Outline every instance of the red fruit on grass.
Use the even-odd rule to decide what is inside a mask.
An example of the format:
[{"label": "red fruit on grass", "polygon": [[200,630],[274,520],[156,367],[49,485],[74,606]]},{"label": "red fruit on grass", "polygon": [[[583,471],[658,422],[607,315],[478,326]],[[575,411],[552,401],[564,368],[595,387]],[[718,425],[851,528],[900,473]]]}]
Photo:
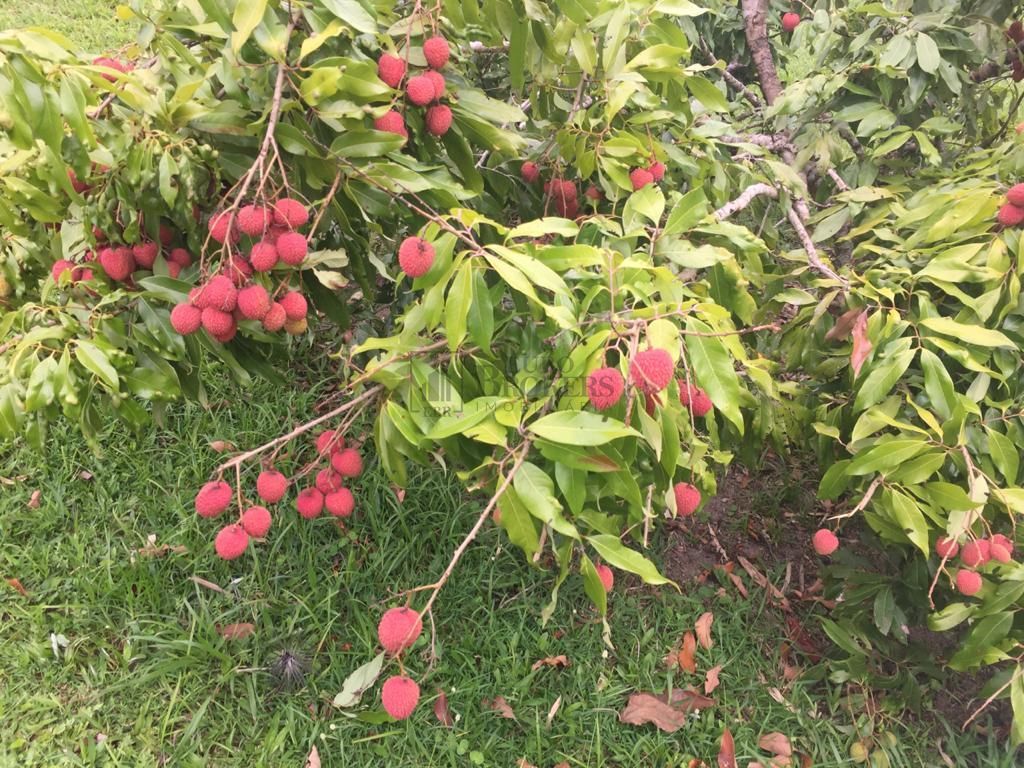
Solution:
[{"label": "red fruit on grass", "polygon": [[434,100],[436,91],[434,83],[432,79],[424,75],[411,77],[406,87],[406,94],[409,100],[414,104],[418,106],[425,106]]},{"label": "red fruit on grass", "polygon": [[653,183],[654,179],[653,174],[648,170],[644,168],[635,168],[630,172],[629,177],[633,187],[634,191],[641,189],[649,184]]},{"label": "red fruit on grass", "polygon": [[630,364],[630,377],[634,385],[644,393],[651,394],[664,390],[672,379],[674,364],[670,354],[666,350],[659,348],[652,348],[637,353]]},{"label": "red fruit on grass", "polygon": [[249,260],[253,269],[259,272],[267,272],[273,269],[276,265],[278,261],[278,253],[275,245],[264,240],[254,244],[250,251]]},{"label": "red fruit on grass", "polygon": [[590,403],[599,411],[603,411],[612,407],[621,399],[624,389],[625,383],[621,373],[617,368],[605,367],[596,370],[590,373],[587,379],[587,392]]},{"label": "red fruit on grass", "polygon": [[991,558],[991,543],[986,539],[971,540],[963,546],[960,556],[962,563],[971,568],[982,566],[986,564]]},{"label": "red fruit on grass", "polygon": [[246,533],[253,538],[264,538],[271,526],[272,520],[270,513],[265,507],[259,506],[252,506],[243,512],[241,520],[241,524]]},{"label": "red fruit on grass", "polygon": [[51,276],[54,281],[58,281],[63,273],[67,271],[74,273],[76,266],[73,262],[65,259],[61,259],[54,263],[51,269]]},{"label": "red fruit on grass", "polygon": [[401,269],[412,278],[417,278],[423,276],[430,270],[435,258],[435,250],[429,242],[419,237],[412,236],[404,239],[399,248],[398,259]]},{"label": "red fruit on grass", "polygon": [[225,560],[232,560],[241,556],[249,544],[249,536],[240,524],[232,524],[223,528],[217,533],[214,544],[217,555]]},{"label": "red fruit on grass", "polygon": [[666,166],[660,162],[656,161],[647,167],[648,172],[652,175],[654,181],[657,182],[662,180],[666,170]]},{"label": "red fruit on grass", "polygon": [[185,268],[191,266],[192,262],[192,257],[189,251],[183,248],[173,248],[170,252],[167,258],[168,262],[178,264],[180,267]]},{"label": "red fruit on grass", "polygon": [[438,137],[442,136],[450,129],[452,122],[452,113],[450,108],[445,105],[437,105],[430,107],[427,111],[425,121],[426,127],[429,133]]},{"label": "red fruit on grass", "polygon": [[1009,189],[1006,196],[1008,202],[1013,205],[1020,208],[1024,208],[1024,183],[1018,183]]},{"label": "red fruit on grass", "polygon": [[203,485],[195,497],[194,504],[196,512],[202,517],[207,518],[217,516],[229,507],[232,499],[232,490],[230,485],[222,481],[212,481]]},{"label": "red fruit on grass", "polygon": [[430,79],[434,86],[435,91],[434,96],[435,100],[439,100],[444,97],[446,90],[446,82],[444,77],[441,73],[431,70],[426,71],[423,75]]},{"label": "red fruit on grass", "polygon": [[402,59],[390,54],[382,54],[378,61],[377,73],[379,78],[391,88],[398,88],[406,73],[406,63]]},{"label": "red fruit on grass", "polygon": [[312,519],[319,516],[323,508],[324,496],[316,487],[303,489],[298,495],[296,501],[296,507],[301,517],[308,519]]},{"label": "red fruit on grass", "polygon": [[276,246],[277,253],[280,259],[285,263],[294,266],[301,264],[307,255],[308,249],[308,244],[305,236],[296,232],[288,232],[283,234],[277,239]]},{"label": "red fruit on grass", "polygon": [[423,46],[423,53],[428,65],[431,69],[438,70],[443,68],[448,62],[450,54],[449,44],[445,38],[436,36],[424,41]]},{"label": "red fruit on grass", "polygon": [[287,491],[289,484],[287,477],[281,472],[274,470],[264,470],[258,475],[256,483],[257,494],[264,502],[273,504],[278,502],[283,498]]},{"label": "red fruit on grass", "polygon": [[251,236],[260,236],[270,226],[271,216],[269,211],[264,206],[250,204],[242,207],[238,212],[236,217],[236,221],[239,228],[244,234]]},{"label": "red fruit on grass", "polygon": [[236,322],[230,312],[223,311],[210,307],[201,310],[201,323],[203,328],[212,336],[218,339],[231,335],[236,326]]},{"label": "red fruit on grass", "polygon": [[966,596],[972,596],[978,593],[983,585],[982,578],[979,573],[961,568],[956,575],[956,586],[959,592]]},{"label": "red fruit on grass", "polygon": [[674,492],[677,514],[683,516],[690,516],[696,511],[700,504],[701,500],[701,495],[699,489],[689,483],[679,482],[674,487]]},{"label": "red fruit on grass", "polygon": [[340,451],[344,446],[344,438],[335,430],[326,430],[318,435],[316,442],[316,447],[318,454],[322,456]]},{"label": "red fruit on grass", "polygon": [[356,478],[362,473],[362,461],[359,452],[354,448],[346,448],[332,455],[331,462],[333,469],[339,473],[342,477],[349,478]]},{"label": "red fruit on grass", "polygon": [[282,198],[273,204],[272,209],[274,227],[297,229],[305,225],[308,221],[310,216],[307,208],[301,201],[291,198]]},{"label": "red fruit on grass", "polygon": [[614,576],[612,570],[606,565],[602,563],[595,564],[595,569],[600,580],[606,593],[612,590],[614,583]]},{"label": "red fruit on grass", "polygon": [[202,309],[214,309],[226,312],[231,312],[237,304],[237,290],[229,276],[217,274],[200,287],[192,303]]},{"label": "red fruit on grass", "polygon": [[344,483],[344,478],[332,469],[326,468],[318,472],[315,479],[315,487],[325,496],[334,492],[343,487]]},{"label": "red fruit on grass", "polygon": [[997,219],[998,223],[1005,227],[1015,227],[1024,222],[1024,207],[1018,207],[1010,203],[1007,203],[1000,207],[997,213]]},{"label": "red fruit on grass", "polygon": [[935,544],[935,550],[939,557],[944,558],[954,558],[958,553],[960,548],[958,543],[953,539],[946,537],[940,537]]},{"label": "red fruit on grass", "polygon": [[159,252],[159,246],[154,242],[146,242],[137,244],[132,247],[133,256],[137,266],[147,269],[151,269]]},{"label": "red fruit on grass", "polygon": [[526,182],[530,184],[536,183],[539,179],[540,175],[540,170],[537,164],[531,161],[527,161],[522,164],[520,171],[522,179]]},{"label": "red fruit on grass", "polygon": [[397,720],[402,720],[408,718],[414,710],[418,702],[420,692],[418,684],[410,678],[403,676],[392,676],[382,685],[381,698],[383,707],[388,714]]},{"label": "red fruit on grass", "polygon": [[374,120],[374,128],[379,131],[394,133],[405,138],[409,136],[405,125],[403,116],[398,111],[390,110]]},{"label": "red fruit on grass", "polygon": [[202,310],[187,303],[178,303],[172,310],[170,314],[170,322],[175,331],[182,335],[189,335],[198,331],[202,324]]},{"label": "red fruit on grass", "polygon": [[336,491],[325,496],[324,505],[329,514],[336,517],[348,518],[354,510],[355,504],[354,497],[351,491],[347,488],[342,487]]},{"label": "red fruit on grass", "polygon": [[253,284],[243,288],[238,292],[237,301],[237,306],[244,318],[255,320],[262,320],[270,310],[271,301],[267,291],[262,285]]},{"label": "red fruit on grass", "polygon": [[407,607],[391,608],[384,613],[378,624],[378,638],[381,645],[388,654],[395,655],[412,646],[422,631],[422,623],[421,618],[415,610]]},{"label": "red fruit on grass", "polygon": [[[228,239],[228,227],[231,216],[230,212],[225,211],[213,215],[208,222],[208,227],[210,235],[216,242],[224,244]],[[236,220],[231,228],[231,238],[232,242],[237,242],[240,237],[238,229],[238,223]]]},{"label": "red fruit on grass", "polygon": [[290,291],[280,298],[278,302],[284,309],[286,320],[297,321],[305,318],[308,311],[308,305],[304,296],[300,293],[296,291]]},{"label": "red fruit on grass", "polygon": [[125,247],[105,248],[100,251],[98,259],[108,277],[116,281],[124,281],[131,275],[135,268],[134,258],[131,250]]},{"label": "red fruit on grass", "polygon": [[812,541],[815,552],[821,556],[827,556],[832,554],[839,547],[839,541],[835,534],[829,529],[819,529],[813,536]]},{"label": "red fruit on grass", "polygon": [[287,320],[286,312],[283,306],[278,302],[274,302],[262,321],[263,328],[269,332],[276,332],[282,329]]},{"label": "red fruit on grass", "polygon": [[679,381],[680,401],[683,406],[689,409],[695,417],[702,417],[712,410],[713,404],[705,391],[701,388],[693,384]]},{"label": "red fruit on grass", "polygon": [[790,33],[799,25],[801,18],[799,14],[794,12],[788,12],[782,15],[782,27],[785,32]]}]

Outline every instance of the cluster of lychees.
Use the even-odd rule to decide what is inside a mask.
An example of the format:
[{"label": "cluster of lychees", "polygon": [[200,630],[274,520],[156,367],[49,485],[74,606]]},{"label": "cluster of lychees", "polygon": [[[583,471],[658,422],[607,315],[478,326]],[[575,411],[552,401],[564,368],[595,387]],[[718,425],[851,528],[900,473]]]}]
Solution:
[{"label": "cluster of lychees", "polygon": [[[580,202],[578,184],[572,180],[561,178],[550,178],[543,183],[543,192],[554,213],[563,218],[575,218],[579,211]],[[658,160],[652,158],[648,166],[633,168],[629,175],[634,191],[653,183],[660,182],[664,177],[666,166]],[[520,167],[521,178],[528,184],[533,185],[539,182],[542,174],[539,165],[533,161],[525,161]],[[602,191],[597,185],[590,183],[583,195],[595,204],[605,197]]]},{"label": "cluster of lychees", "polygon": [[1017,227],[1024,224],[1024,183],[1020,183],[1011,187],[1006,194],[1006,198],[1007,202],[1000,207],[997,213],[997,220],[999,224],[1005,227]]},{"label": "cluster of lychees", "polygon": [[[378,624],[378,639],[385,652],[391,656],[397,657],[414,644],[422,631],[422,619],[419,613],[409,607],[391,608],[384,613]],[[407,719],[412,713],[418,702],[420,694],[419,686],[414,680],[403,673],[389,677],[384,683],[381,690],[381,701],[386,712],[397,720]]]},{"label": "cluster of lychees", "polygon": [[974,569],[982,568],[992,562],[1006,564],[1012,561],[1014,542],[1003,534],[995,534],[988,538],[975,539],[966,543],[961,550],[960,545],[955,540],[945,537],[938,539],[935,545],[935,551],[943,560],[955,558],[959,552],[962,567],[957,572],[955,579],[957,590],[966,596],[974,596],[983,586],[982,576]]},{"label": "cluster of lychees", "polygon": [[350,446],[346,447],[344,438],[340,431],[329,430],[320,434],[316,441],[317,454],[326,462],[327,466],[320,470],[315,477],[314,485],[300,491],[296,500],[296,508],[303,519],[315,519],[325,510],[331,515],[338,518],[348,518],[356,507],[354,497],[350,489],[345,486],[345,482],[359,477],[362,472],[362,460],[358,449]]},{"label": "cluster of lychees", "polygon": [[[309,212],[302,203],[291,198],[282,198],[268,205],[247,204],[236,212],[222,211],[213,215],[208,222],[210,238],[231,248],[231,255],[223,261],[219,271],[189,293],[188,300],[175,306],[170,317],[173,328],[183,335],[195,333],[201,328],[217,341],[225,343],[235,337],[240,320],[258,321],[267,332],[285,331],[293,336],[306,331],[308,306],[305,297],[282,282],[274,297],[256,277],[256,273],[268,273],[277,268],[301,266],[309,249],[306,236],[297,231],[309,221]],[[252,240],[248,255],[234,248],[244,235]]]},{"label": "cluster of lychees", "polygon": [[[424,57],[429,67],[426,71],[406,78],[408,68],[407,61],[392,54],[383,54],[378,61],[378,76],[385,84],[399,91],[405,81],[405,94],[409,103],[418,107],[427,107],[424,120],[427,131],[434,136],[441,137],[448,131],[452,123],[452,112],[449,106],[440,103],[446,92],[446,81],[440,70],[446,66],[451,55],[448,41],[443,36],[435,36],[424,40],[422,48]],[[403,114],[394,108],[375,119],[374,126],[377,130],[396,134],[408,139],[408,133]]]}]

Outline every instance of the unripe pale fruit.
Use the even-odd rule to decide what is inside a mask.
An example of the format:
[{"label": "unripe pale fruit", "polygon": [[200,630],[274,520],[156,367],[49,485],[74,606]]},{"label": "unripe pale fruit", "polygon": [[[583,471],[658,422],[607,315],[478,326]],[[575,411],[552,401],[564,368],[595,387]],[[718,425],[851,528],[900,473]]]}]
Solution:
[{"label": "unripe pale fruit", "polygon": [[253,269],[258,272],[267,272],[272,270],[276,265],[278,261],[278,253],[275,245],[264,240],[254,244],[250,251],[249,259]]},{"label": "unripe pale fruit", "polygon": [[304,226],[308,221],[310,216],[308,208],[300,201],[292,198],[282,198],[272,204],[272,215],[274,227],[296,229]]},{"label": "unripe pale fruit", "polygon": [[202,310],[201,315],[201,319],[202,327],[212,336],[218,339],[233,335],[233,331],[236,327],[236,323],[232,315],[228,312],[209,307]]},{"label": "unripe pale fruit", "polygon": [[1018,183],[1009,189],[1006,196],[1008,202],[1013,205],[1020,208],[1024,208],[1024,183]]},{"label": "unripe pale fruit", "polygon": [[316,441],[316,449],[318,454],[322,456],[340,451],[344,446],[344,437],[335,430],[325,430],[318,435]]},{"label": "unripe pale fruit", "polygon": [[606,592],[610,592],[612,590],[614,583],[614,575],[611,569],[606,565],[602,563],[595,564],[595,569],[600,580]]},{"label": "unripe pale fruit", "polygon": [[839,547],[839,541],[835,534],[829,529],[819,529],[813,536],[812,542],[814,550],[818,555],[823,556],[831,555]]},{"label": "unripe pale fruit", "polygon": [[182,335],[188,335],[197,332],[201,326],[202,320],[202,310],[186,303],[180,303],[173,308],[170,314],[170,322],[175,331]]},{"label": "unripe pale fruit", "polygon": [[429,133],[437,137],[441,137],[450,129],[452,122],[452,113],[450,108],[445,105],[437,105],[430,107],[427,111],[425,121],[426,126]]},{"label": "unripe pale fruit", "polygon": [[397,111],[391,110],[374,120],[374,128],[379,131],[393,133],[404,138],[408,138],[408,132],[405,125],[403,116]]},{"label": "unripe pale fruit", "polygon": [[388,714],[397,720],[402,720],[408,718],[414,710],[418,702],[420,692],[418,684],[410,678],[403,676],[393,676],[386,681],[382,687],[381,698],[383,707]]},{"label": "unripe pale fruit", "polygon": [[1024,208],[1015,206],[1011,203],[1007,203],[1000,207],[997,213],[997,219],[998,223],[1005,227],[1015,227],[1024,222]]},{"label": "unripe pale fruit", "polygon": [[695,417],[702,417],[712,410],[713,405],[707,393],[701,388],[693,384],[679,381],[680,401],[683,406],[689,409]]},{"label": "unripe pale fruit", "polygon": [[343,477],[348,478],[356,478],[362,473],[362,461],[359,452],[354,448],[345,448],[332,456],[331,462],[333,469]]},{"label": "unripe pale fruit", "polygon": [[649,184],[653,183],[654,179],[653,174],[648,170],[644,168],[635,168],[630,172],[629,177],[633,187],[634,191],[641,189]]},{"label": "unripe pale fruit", "polygon": [[390,87],[397,89],[400,85],[406,73],[406,63],[402,59],[390,54],[383,54],[378,61],[377,73],[379,78]]},{"label": "unripe pale fruit", "polygon": [[265,537],[271,526],[272,520],[270,513],[265,507],[259,506],[252,506],[243,512],[241,520],[241,524],[246,533],[253,538],[261,538]]},{"label": "unripe pale fruit", "polygon": [[214,275],[210,280],[200,287],[192,303],[196,306],[204,310],[208,308],[219,310],[223,312],[231,312],[237,305],[237,290],[231,278],[225,275]]},{"label": "unripe pale fruit", "polygon": [[262,500],[267,503],[276,503],[282,499],[286,493],[289,483],[287,477],[281,472],[274,470],[264,470],[258,475],[256,483],[257,493]]},{"label": "unripe pale fruit", "polygon": [[621,398],[624,391],[625,383],[621,373],[617,368],[605,367],[591,372],[587,379],[587,392],[590,403],[599,411],[604,411],[614,406]]},{"label": "unripe pale fruit", "polygon": [[308,244],[305,236],[296,232],[288,232],[279,236],[276,243],[276,249],[280,260],[287,264],[294,266],[300,265],[306,257],[308,250]]},{"label": "unripe pale fruit", "polygon": [[782,15],[782,27],[785,32],[789,33],[795,30],[801,21],[800,14],[793,12],[788,12]]},{"label": "unripe pale fruit", "polygon": [[935,550],[940,558],[954,558],[958,553],[960,548],[958,543],[953,539],[946,537],[941,537],[936,541]]},{"label": "unripe pale fruit", "polygon": [[406,89],[406,93],[409,100],[414,104],[418,106],[425,106],[435,99],[435,87],[434,83],[430,78],[423,75],[419,75],[411,78],[408,83]]},{"label": "unripe pale fruit", "polygon": [[666,167],[662,162],[655,161],[646,169],[651,173],[652,177],[655,182],[661,181],[664,177]]},{"label": "unripe pale fruit", "polygon": [[384,613],[378,624],[378,638],[381,645],[388,654],[395,655],[412,646],[422,631],[422,623],[421,618],[417,612],[407,607],[391,608]]},{"label": "unripe pale fruit", "polygon": [[131,275],[135,268],[134,258],[131,250],[125,247],[105,248],[99,252],[99,261],[108,277],[116,281],[124,281]]},{"label": "unripe pale fruit", "polygon": [[225,511],[230,505],[232,498],[232,489],[225,481],[212,481],[203,485],[197,494],[194,502],[196,513],[205,518],[213,517]]},{"label": "unripe pale fruit", "polygon": [[664,390],[672,379],[674,368],[674,364],[670,354],[665,350],[657,347],[637,352],[630,364],[630,379],[638,389],[647,394],[651,394]]},{"label": "unripe pale fruit", "polygon": [[976,572],[970,570],[962,569],[957,572],[956,579],[956,586],[958,591],[965,596],[973,596],[979,592],[983,584],[982,577]]},{"label": "unripe pale fruit", "polygon": [[249,542],[249,536],[240,524],[231,524],[221,529],[216,536],[214,544],[217,555],[225,560],[232,560],[241,556],[245,551]]},{"label": "unripe pale fruit", "polygon": [[964,565],[973,568],[985,565],[991,558],[991,543],[986,539],[980,539],[969,541],[962,549],[960,557]]},{"label": "unripe pale fruit", "polygon": [[254,284],[243,288],[238,292],[237,303],[238,309],[245,318],[255,320],[262,320],[270,310],[271,302],[266,290],[262,285]]},{"label": "unripe pale fruit", "polygon": [[260,236],[270,226],[270,213],[264,206],[250,204],[242,207],[237,213],[236,218],[236,222],[240,230],[245,234],[251,236]]},{"label": "unripe pale fruit", "polygon": [[296,507],[301,517],[308,519],[312,519],[318,517],[322,511],[324,498],[323,494],[317,488],[306,488],[299,492],[296,501]]},{"label": "unripe pale fruit", "polygon": [[432,245],[427,241],[418,237],[412,236],[404,239],[399,248],[398,259],[400,266],[405,273],[413,278],[421,277],[429,271],[434,261],[435,251]]},{"label": "unripe pale fruit", "polygon": [[336,517],[346,518],[350,516],[354,510],[355,502],[352,492],[347,488],[343,487],[336,491],[325,496],[324,505],[328,513]]},{"label": "unripe pale fruit", "polygon": [[344,486],[344,478],[332,469],[328,468],[319,471],[316,476],[315,481],[315,487],[325,496],[338,490]]},{"label": "unripe pale fruit", "polygon": [[274,302],[262,321],[263,328],[269,332],[276,332],[281,330],[287,321],[287,316],[284,308],[279,302]]},{"label": "unripe pale fruit", "polygon": [[286,320],[284,327],[285,332],[290,335],[296,336],[306,332],[308,328],[308,322],[306,318],[302,318],[298,320]]},{"label": "unripe pale fruit", "polygon": [[431,70],[426,71],[423,75],[430,79],[434,86],[435,91],[434,95],[435,101],[440,100],[445,95],[446,89],[446,82],[444,77],[441,73]]},{"label": "unripe pale fruit", "polygon": [[531,161],[527,161],[522,164],[520,171],[522,179],[526,182],[530,184],[536,183],[539,179],[540,175],[540,170],[537,164]]},{"label": "unripe pale fruit", "polygon": [[154,242],[144,242],[134,245],[132,249],[133,256],[137,266],[146,269],[152,269],[159,251],[159,246]]},{"label": "unripe pale fruit", "polygon": [[676,510],[678,515],[687,516],[693,515],[701,503],[701,495],[699,489],[689,483],[679,482],[673,487],[676,504]]},{"label": "unripe pale fruit", "polygon": [[284,309],[285,315],[287,320],[296,321],[305,319],[308,311],[308,305],[306,299],[302,294],[295,291],[290,291],[280,298],[278,302]]},{"label": "unripe pale fruit", "polygon": [[440,36],[436,36],[424,41],[423,46],[423,54],[430,68],[436,70],[442,69],[448,62],[450,54],[450,48],[446,39]]}]

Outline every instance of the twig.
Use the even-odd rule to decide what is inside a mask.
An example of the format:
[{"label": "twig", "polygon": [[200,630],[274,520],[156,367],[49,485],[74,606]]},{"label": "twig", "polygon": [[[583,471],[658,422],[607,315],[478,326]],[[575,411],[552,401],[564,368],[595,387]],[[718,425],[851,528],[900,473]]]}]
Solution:
[{"label": "twig", "polygon": [[319,208],[317,215],[314,220],[309,232],[308,237],[310,240],[316,231],[326,211],[328,206],[333,199],[339,186],[343,171],[339,168],[337,172],[330,188],[327,194]]},{"label": "twig", "polygon": [[756,198],[760,196],[766,196],[776,199],[778,196],[778,190],[771,185],[764,183],[756,183],[747,187],[738,197],[724,205],[714,212],[715,219],[723,220],[746,207]]},{"label": "twig", "polygon": [[828,518],[831,520],[839,520],[851,517],[855,515],[864,509],[870,501],[883,479],[882,475],[877,475],[867,489],[864,495],[858,503],[853,509],[846,513]]},{"label": "twig", "polygon": [[812,240],[795,208],[791,207],[787,212],[788,219],[795,230],[807,254],[808,262],[816,271],[840,283],[846,291],[849,286],[847,280],[836,273],[821,261],[816,248]]},{"label": "twig", "polygon": [[1004,691],[1011,685],[1016,677],[1024,672],[1024,668],[1018,665],[1014,672],[1004,684],[984,701],[971,715],[962,726],[962,730],[966,729],[968,725]]},{"label": "twig", "polygon": [[839,174],[833,168],[829,168],[827,172],[828,175],[836,185],[840,192],[844,192],[849,190],[849,187]]}]

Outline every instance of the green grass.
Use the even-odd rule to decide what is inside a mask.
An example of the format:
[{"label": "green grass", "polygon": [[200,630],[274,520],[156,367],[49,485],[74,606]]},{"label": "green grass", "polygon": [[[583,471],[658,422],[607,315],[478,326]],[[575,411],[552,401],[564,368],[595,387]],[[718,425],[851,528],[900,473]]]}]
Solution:
[{"label": "green grass", "polygon": [[60,32],[87,51],[97,53],[116,48],[130,41],[135,27],[117,19],[114,12],[119,3],[111,0],[3,0],[0,4],[0,30],[31,26],[41,26]]}]

